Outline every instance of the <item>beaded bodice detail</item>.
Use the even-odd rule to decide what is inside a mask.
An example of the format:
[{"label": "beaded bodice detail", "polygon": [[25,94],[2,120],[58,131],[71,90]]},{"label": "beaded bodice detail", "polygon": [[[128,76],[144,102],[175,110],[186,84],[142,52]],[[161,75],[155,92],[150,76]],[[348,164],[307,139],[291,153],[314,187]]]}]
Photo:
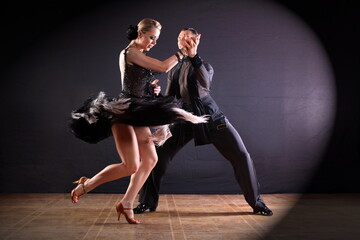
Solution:
[{"label": "beaded bodice detail", "polygon": [[126,63],[126,54],[127,50],[126,48],[124,52],[125,56],[125,64],[124,77],[122,83],[122,92],[128,96],[139,97],[154,95],[153,94],[152,88],[150,83],[155,79],[155,75],[159,74],[149,69],[144,68],[138,65],[133,65]]}]

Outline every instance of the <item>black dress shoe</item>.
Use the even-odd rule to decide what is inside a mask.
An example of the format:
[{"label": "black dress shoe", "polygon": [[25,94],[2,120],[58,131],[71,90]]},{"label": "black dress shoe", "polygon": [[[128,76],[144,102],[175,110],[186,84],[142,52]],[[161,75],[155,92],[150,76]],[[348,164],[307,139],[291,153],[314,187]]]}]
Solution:
[{"label": "black dress shoe", "polygon": [[143,203],[140,203],[137,207],[133,209],[134,214],[141,214],[145,212],[145,211],[149,209],[150,212],[152,212],[156,211],[156,208],[153,208]]},{"label": "black dress shoe", "polygon": [[254,209],[254,214],[260,214],[264,216],[272,216],[273,214],[273,213],[268,207],[264,205],[265,206]]}]

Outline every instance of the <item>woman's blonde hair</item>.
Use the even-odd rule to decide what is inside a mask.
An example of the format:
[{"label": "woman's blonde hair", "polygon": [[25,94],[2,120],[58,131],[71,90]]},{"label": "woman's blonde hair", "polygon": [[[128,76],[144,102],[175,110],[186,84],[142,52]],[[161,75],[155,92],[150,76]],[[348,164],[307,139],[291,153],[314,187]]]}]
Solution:
[{"label": "woman's blonde hair", "polygon": [[150,31],[154,27],[160,30],[161,30],[162,27],[160,23],[157,21],[153,19],[149,18],[145,18],[139,22],[137,26],[130,25],[127,30],[126,32],[127,36],[127,38],[131,41],[137,38],[139,30],[145,33],[146,32]]},{"label": "woman's blonde hair", "polygon": [[144,18],[137,24],[138,30],[140,30],[144,32],[148,32],[149,31],[154,27],[160,30],[161,30],[162,26],[159,22],[153,19],[149,18]]}]

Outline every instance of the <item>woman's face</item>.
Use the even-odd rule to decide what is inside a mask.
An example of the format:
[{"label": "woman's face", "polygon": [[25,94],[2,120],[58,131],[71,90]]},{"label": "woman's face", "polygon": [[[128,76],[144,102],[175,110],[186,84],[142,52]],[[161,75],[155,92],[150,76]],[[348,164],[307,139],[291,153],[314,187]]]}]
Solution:
[{"label": "woman's face", "polygon": [[184,46],[184,41],[192,37],[194,37],[194,35],[191,31],[187,30],[183,31],[181,31],[178,37],[178,45],[179,49],[182,49]]},{"label": "woman's face", "polygon": [[143,50],[148,51],[153,47],[155,46],[160,35],[160,30],[157,28],[153,27],[150,31],[147,32],[139,31],[140,38],[139,40],[139,44]]}]

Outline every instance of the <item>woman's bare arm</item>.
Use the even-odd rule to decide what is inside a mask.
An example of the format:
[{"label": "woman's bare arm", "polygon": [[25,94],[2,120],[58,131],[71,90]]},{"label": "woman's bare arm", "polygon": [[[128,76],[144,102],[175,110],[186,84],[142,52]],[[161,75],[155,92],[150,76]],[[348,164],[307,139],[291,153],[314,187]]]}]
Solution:
[{"label": "woman's bare arm", "polygon": [[145,68],[153,70],[159,72],[167,72],[175,66],[178,62],[178,60],[175,54],[163,61],[147,56],[142,52],[135,48],[129,48],[126,55],[127,63],[130,64],[135,64]]}]

